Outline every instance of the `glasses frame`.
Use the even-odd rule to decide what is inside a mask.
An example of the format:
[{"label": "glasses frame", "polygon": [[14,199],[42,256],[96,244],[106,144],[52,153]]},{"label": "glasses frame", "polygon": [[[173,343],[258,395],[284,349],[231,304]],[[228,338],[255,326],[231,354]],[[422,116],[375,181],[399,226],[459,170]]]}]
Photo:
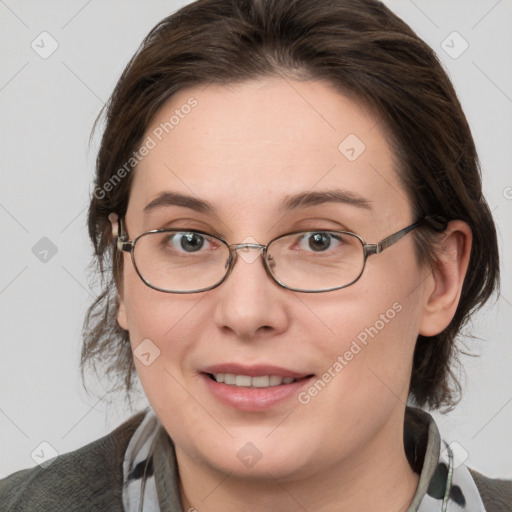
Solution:
[{"label": "glasses frame", "polygon": [[[274,242],[286,236],[303,233],[315,233],[315,230],[289,232],[275,237],[266,244],[245,243],[231,244],[219,237],[199,230],[173,229],[160,229],[147,231],[139,235],[132,240],[128,240],[128,235],[123,228],[122,218],[118,217],[118,234],[116,246],[119,251],[130,253],[133,265],[140,279],[150,288],[166,293],[187,294],[208,291],[217,287],[225,281],[232,271],[237,260],[237,251],[241,249],[253,249],[262,251],[262,257],[264,268],[271,279],[284,289],[304,293],[323,293],[342,289],[352,285],[359,280],[363,273],[369,256],[380,253],[397,242],[410,232],[429,220],[436,220],[430,216],[426,216],[412,224],[403,228],[374,244],[369,244],[359,235],[350,231],[318,230],[318,232],[330,232],[353,236],[362,244],[364,256],[362,268],[358,276],[348,283],[344,285],[327,289],[317,290],[308,290],[290,287],[283,283],[272,273],[271,266],[267,256],[267,249]],[[137,241],[148,234],[164,232],[191,232],[212,237],[224,244],[229,250],[228,266],[224,277],[216,283],[209,287],[184,291],[168,290],[154,285],[147,281],[141,273],[135,260],[134,251]],[[446,222],[441,221],[441,226],[437,225],[437,230],[442,231],[446,228]]]}]

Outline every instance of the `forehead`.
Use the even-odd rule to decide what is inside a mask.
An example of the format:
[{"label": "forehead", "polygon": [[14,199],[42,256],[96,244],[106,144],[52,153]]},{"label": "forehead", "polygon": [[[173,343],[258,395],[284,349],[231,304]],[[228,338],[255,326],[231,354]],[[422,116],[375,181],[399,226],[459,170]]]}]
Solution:
[{"label": "forehead", "polygon": [[379,123],[378,117],[364,106],[342,95],[327,83],[320,81],[296,81],[280,78],[266,78],[234,84],[201,86],[179,91],[162,106],[147,128],[143,142],[152,147],[136,168],[129,207],[140,211],[162,191],[173,191],[202,198],[214,205],[247,215],[263,208],[277,209],[283,197],[308,191],[342,189],[363,196],[382,209],[409,210],[395,169],[396,164],[383,127]]}]

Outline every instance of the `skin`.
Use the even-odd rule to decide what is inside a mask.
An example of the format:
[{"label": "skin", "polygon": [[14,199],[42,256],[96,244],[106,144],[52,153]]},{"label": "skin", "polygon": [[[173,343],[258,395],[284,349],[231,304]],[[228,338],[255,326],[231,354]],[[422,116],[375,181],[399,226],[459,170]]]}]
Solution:
[{"label": "skin", "polygon": [[[361,279],[348,288],[327,293],[307,294],[282,289],[268,277],[259,257],[252,263],[239,258],[231,275],[222,285],[210,291],[186,295],[167,294],[150,289],[137,277],[129,255],[125,253],[118,323],[129,332],[133,349],[149,338],[162,353],[149,367],[135,360],[139,376],[150,403],[175,444],[180,473],[183,506],[203,511],[328,510],[374,510],[378,502],[381,511],[407,510],[419,480],[406,461],[403,444],[403,422],[417,334],[434,335],[447,327],[456,309],[469,257],[472,233],[464,222],[452,221],[443,236],[438,263],[433,272],[417,263],[411,234],[380,254],[370,257]],[[179,227],[202,230],[221,236],[233,245],[251,237],[264,244],[278,235],[295,230],[346,229],[361,235],[368,243],[375,243],[413,222],[410,201],[399,180],[385,129],[372,112],[320,81],[299,82],[277,77],[225,86],[196,87],[178,92],[160,109],[147,130],[147,135],[193,95],[198,104],[142,161],[136,168],[125,223],[130,239],[150,229]],[[241,411],[212,398],[198,372],[203,365],[229,362],[276,365],[321,377],[365,327],[371,326],[396,302],[403,308],[306,406],[294,398],[267,410],[256,412]],[[278,207],[285,197],[302,192],[341,189],[365,196],[372,209],[334,202],[303,208],[283,216]],[[206,200],[214,206],[216,214],[200,213],[184,207],[166,206],[144,214],[143,208],[163,191],[174,191]],[[353,163],[337,149],[348,134],[356,134],[367,148]],[[248,441],[254,444],[263,456],[253,467],[243,466],[236,454]]]}]

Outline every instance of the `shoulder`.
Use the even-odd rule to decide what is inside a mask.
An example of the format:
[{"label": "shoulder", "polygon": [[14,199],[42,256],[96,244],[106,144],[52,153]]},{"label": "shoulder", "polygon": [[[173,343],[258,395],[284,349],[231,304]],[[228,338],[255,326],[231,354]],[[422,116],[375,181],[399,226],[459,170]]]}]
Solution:
[{"label": "shoulder", "polygon": [[506,480],[489,478],[470,468],[470,472],[476,484],[487,512],[501,512],[512,511],[512,480]]},{"label": "shoulder", "polygon": [[36,467],[16,472],[0,481],[0,510],[7,512],[25,512],[35,510],[42,512],[50,511],[54,512],[79,510],[84,511],[123,511],[122,503],[123,461],[128,442],[145,415],[144,411],[132,417],[111,433],[75,451],[60,455],[47,467]]}]

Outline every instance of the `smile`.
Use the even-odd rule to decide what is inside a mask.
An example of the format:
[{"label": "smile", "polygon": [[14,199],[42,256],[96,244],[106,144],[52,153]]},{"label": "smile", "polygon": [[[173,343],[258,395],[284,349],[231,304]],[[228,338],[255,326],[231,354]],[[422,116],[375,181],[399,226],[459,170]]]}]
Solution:
[{"label": "smile", "polygon": [[264,375],[251,377],[246,375],[240,375],[228,373],[217,373],[210,376],[218,383],[223,383],[230,386],[241,387],[247,387],[264,388],[278,386],[285,384],[290,384],[296,381],[297,379],[290,377],[284,377],[276,375]]},{"label": "smile", "polygon": [[200,375],[209,395],[229,407],[248,412],[267,411],[282,404],[296,400],[297,394],[304,390],[315,376],[269,365],[249,366],[234,364],[222,364],[203,369]]}]

